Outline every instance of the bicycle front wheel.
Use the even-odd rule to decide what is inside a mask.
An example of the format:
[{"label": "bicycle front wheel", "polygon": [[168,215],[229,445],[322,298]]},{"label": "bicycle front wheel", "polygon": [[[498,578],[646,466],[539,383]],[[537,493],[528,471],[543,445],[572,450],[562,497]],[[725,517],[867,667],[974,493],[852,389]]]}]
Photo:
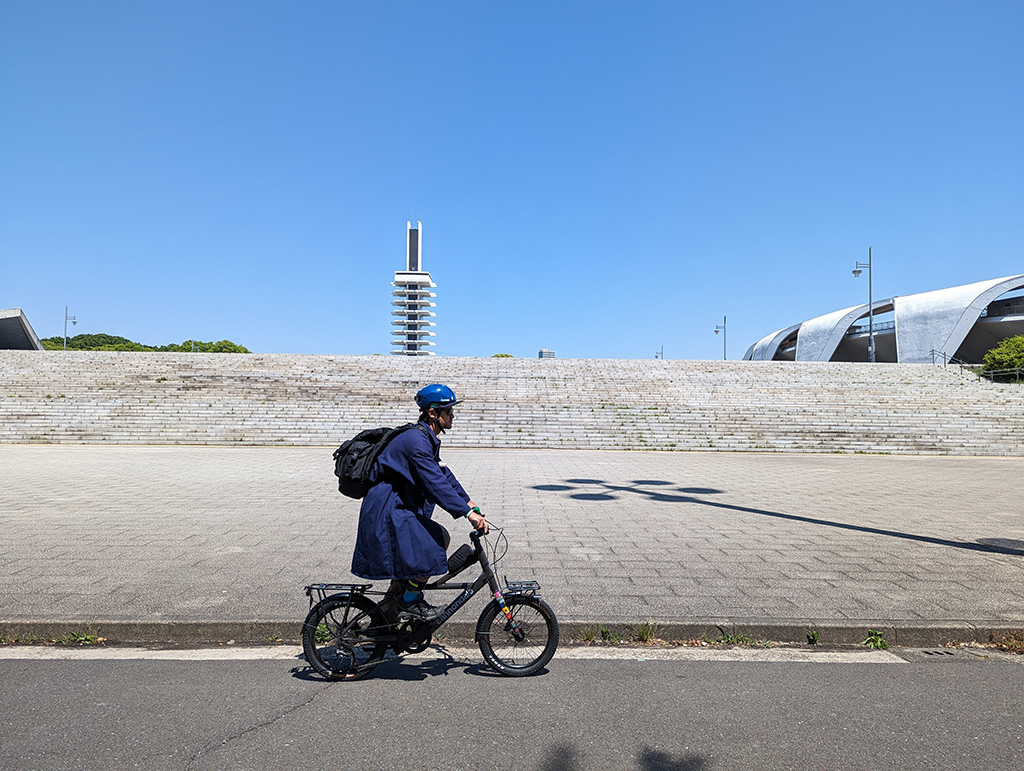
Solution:
[{"label": "bicycle front wheel", "polygon": [[307,662],[320,674],[331,679],[354,680],[364,677],[383,659],[388,645],[377,638],[385,631],[387,624],[374,602],[359,594],[338,594],[326,598],[314,606],[303,623],[302,634],[303,649]]},{"label": "bicycle front wheel", "polygon": [[545,666],[552,658],[559,642],[559,629],[557,620],[551,608],[539,598],[526,596],[512,596],[505,599],[515,623],[515,628],[495,602],[488,603],[478,621],[476,633],[480,649],[489,666],[503,675],[516,677],[534,674]]}]

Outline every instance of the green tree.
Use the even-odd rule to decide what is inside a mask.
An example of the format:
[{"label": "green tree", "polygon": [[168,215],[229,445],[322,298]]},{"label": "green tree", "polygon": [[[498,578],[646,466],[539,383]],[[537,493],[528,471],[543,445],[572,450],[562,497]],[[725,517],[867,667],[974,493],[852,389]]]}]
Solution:
[{"label": "green tree", "polygon": [[491,359],[492,358],[514,358],[513,355],[505,353],[499,353],[492,355]]},{"label": "green tree", "polygon": [[[67,350],[155,350],[154,348],[143,346],[123,337],[105,334],[80,334],[67,338]],[[46,350],[62,350],[64,346],[64,338],[60,336],[41,339]]]},{"label": "green tree", "polygon": [[1002,370],[1024,368],[1024,334],[1005,339],[984,355],[982,370],[988,372]]},{"label": "green tree", "polygon": [[[144,351],[167,352],[189,352],[193,351],[209,353],[251,353],[248,349],[229,340],[210,342],[187,340],[180,344],[174,343],[161,346],[149,346],[135,342],[123,337],[105,334],[82,334],[67,338],[67,350],[90,351],[119,351],[140,352]],[[64,346],[64,338],[60,336],[40,339],[45,350],[62,350]]]},{"label": "green tree", "polygon": [[170,344],[160,347],[155,350],[170,352],[189,352],[193,351],[208,353],[250,353],[250,351],[244,347],[227,340],[223,340],[216,342],[209,342],[194,340],[187,340],[180,344]]}]

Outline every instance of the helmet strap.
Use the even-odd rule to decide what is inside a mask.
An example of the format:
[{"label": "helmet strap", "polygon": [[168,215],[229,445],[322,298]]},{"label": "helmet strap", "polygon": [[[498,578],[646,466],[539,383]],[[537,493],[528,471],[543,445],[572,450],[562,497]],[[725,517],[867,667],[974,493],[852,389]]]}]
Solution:
[{"label": "helmet strap", "polygon": [[[431,407],[426,412],[426,421],[434,432],[436,437],[446,432],[440,425],[439,417],[437,415],[437,408]],[[431,411],[435,412],[433,416],[429,415]]]}]

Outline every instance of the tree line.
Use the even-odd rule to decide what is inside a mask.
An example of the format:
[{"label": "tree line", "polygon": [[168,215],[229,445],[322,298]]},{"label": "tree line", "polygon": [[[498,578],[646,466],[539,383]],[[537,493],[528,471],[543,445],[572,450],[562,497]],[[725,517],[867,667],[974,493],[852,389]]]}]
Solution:
[{"label": "tree line", "polygon": [[[147,346],[120,336],[110,335],[102,334],[81,334],[67,338],[67,350],[88,351],[172,352],[235,353],[251,353],[248,349],[229,340],[211,341],[186,340],[180,344],[175,343],[159,346]],[[40,341],[45,350],[63,350],[65,346],[63,336],[43,338]]]}]

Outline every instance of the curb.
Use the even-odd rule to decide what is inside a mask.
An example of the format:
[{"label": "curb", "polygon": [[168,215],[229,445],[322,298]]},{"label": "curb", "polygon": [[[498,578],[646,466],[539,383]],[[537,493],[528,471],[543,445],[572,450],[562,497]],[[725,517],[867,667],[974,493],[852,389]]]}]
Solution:
[{"label": "curb", "polygon": [[[810,632],[816,631],[818,645],[861,645],[871,630],[878,632],[891,645],[906,647],[933,647],[956,643],[990,644],[998,635],[1024,634],[1024,621],[932,622],[896,622],[889,620],[851,624],[812,619],[780,623],[752,618],[748,620],[700,620],[688,623],[660,623],[653,627],[653,637],[666,641],[719,640],[738,643],[776,642],[808,644]],[[157,622],[91,621],[67,622],[37,621],[0,621],[0,642],[19,644],[60,641],[77,634],[87,634],[102,638],[108,644],[142,643],[218,644],[230,641],[242,644],[296,643],[300,640],[302,621],[291,619],[284,621],[179,621]],[[630,641],[636,635],[638,626],[615,621],[567,621],[559,624],[562,641]],[[437,637],[449,640],[473,640],[475,622],[452,621],[447,623]]]}]

